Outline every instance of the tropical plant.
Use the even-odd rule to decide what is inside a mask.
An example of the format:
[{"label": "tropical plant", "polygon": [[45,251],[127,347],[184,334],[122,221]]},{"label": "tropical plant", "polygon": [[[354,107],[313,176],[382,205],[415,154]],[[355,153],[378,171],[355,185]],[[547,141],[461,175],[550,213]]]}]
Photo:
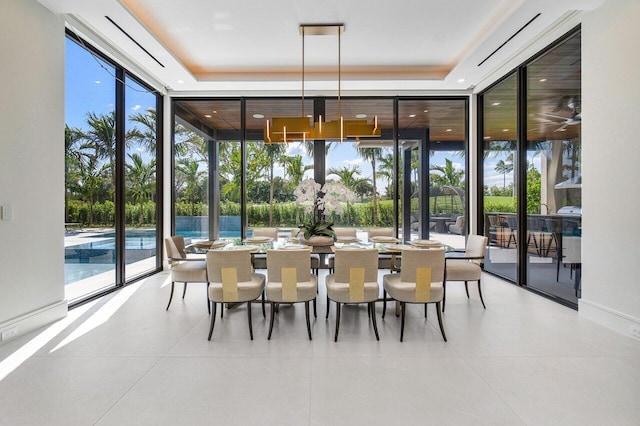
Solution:
[{"label": "tropical plant", "polygon": [[371,178],[373,189],[372,194],[373,206],[372,217],[373,227],[378,226],[377,207],[377,188],[376,179],[377,175],[376,168],[376,161],[382,157],[382,148],[363,148],[357,147],[357,151],[360,156],[371,163],[372,171],[372,180]]},{"label": "tropical plant", "polygon": [[506,188],[506,174],[512,173],[514,169],[513,156],[513,152],[507,156],[506,160],[501,160],[496,163],[494,170],[499,173],[503,174],[503,189]]}]

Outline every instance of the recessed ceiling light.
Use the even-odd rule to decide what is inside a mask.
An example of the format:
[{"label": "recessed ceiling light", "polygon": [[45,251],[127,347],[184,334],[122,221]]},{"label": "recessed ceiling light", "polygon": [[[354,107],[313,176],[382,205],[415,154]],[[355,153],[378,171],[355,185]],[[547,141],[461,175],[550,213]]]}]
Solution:
[{"label": "recessed ceiling light", "polygon": [[182,84],[184,83],[184,80],[180,80],[182,79],[178,80],[177,79],[177,83]]},{"label": "recessed ceiling light", "polygon": [[409,117],[412,118],[416,117],[416,114],[410,114]]},{"label": "recessed ceiling light", "polygon": [[427,109],[426,109],[422,112],[427,113],[430,111]]},{"label": "recessed ceiling light", "polygon": [[253,118],[260,119],[264,118],[264,115],[259,113],[255,113],[257,114],[253,114]]},{"label": "recessed ceiling light", "polygon": [[312,118],[312,115],[311,114],[307,114],[306,117],[308,118]]},{"label": "recessed ceiling light", "polygon": [[453,130],[450,128],[445,130],[448,132],[451,132]]},{"label": "recessed ceiling light", "polygon": [[209,114],[207,114],[203,115],[207,118],[211,118],[213,116]]},{"label": "recessed ceiling light", "polygon": [[505,132],[508,132],[510,130],[506,128],[501,131]]},{"label": "recessed ceiling light", "polygon": [[498,102],[494,102],[493,101],[492,106],[498,106],[502,103]]},{"label": "recessed ceiling light", "polygon": [[562,128],[564,129],[560,129],[558,130],[563,132],[566,131],[566,128]]},{"label": "recessed ceiling light", "polygon": [[489,136],[484,136],[483,140],[484,138],[484,140],[488,140],[492,138]]},{"label": "recessed ceiling light", "polygon": [[542,82],[546,82],[548,80],[546,78],[542,78],[538,81]]},{"label": "recessed ceiling light", "polygon": [[213,110],[212,112],[213,114],[217,114],[219,112],[217,110]]},{"label": "recessed ceiling light", "polygon": [[359,113],[360,114],[356,114],[355,117],[359,119],[365,119],[367,116],[367,114]]},{"label": "recessed ceiling light", "polygon": [[461,83],[465,82],[465,79],[463,78],[461,78],[457,80],[460,84]]}]

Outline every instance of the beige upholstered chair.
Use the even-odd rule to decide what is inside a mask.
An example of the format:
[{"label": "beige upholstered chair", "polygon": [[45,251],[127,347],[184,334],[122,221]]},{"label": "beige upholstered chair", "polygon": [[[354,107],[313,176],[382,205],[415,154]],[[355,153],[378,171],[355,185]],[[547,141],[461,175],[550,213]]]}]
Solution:
[{"label": "beige upholstered chair", "polygon": [[440,303],[443,299],[444,291],[442,283],[444,279],[445,249],[406,249],[402,251],[403,263],[400,274],[388,274],[383,276],[384,291],[401,304],[401,330],[400,341],[403,341],[406,303],[422,304],[435,303],[440,329],[443,339],[447,341],[443,325]]},{"label": "beige upholstered chair", "polygon": [[[257,228],[253,229],[252,237],[267,237],[271,238],[275,243],[278,239],[278,232],[277,228],[271,227],[265,228]],[[257,254],[253,256],[253,265],[255,269],[267,269],[266,255],[262,254]]]},{"label": "beige upholstered chair", "polygon": [[447,259],[444,287],[445,292],[443,302],[443,313],[445,309],[446,297],[446,283],[452,281],[464,281],[466,294],[469,299],[468,285],[468,281],[477,281],[480,299],[484,308],[486,309],[481,290],[481,281],[483,260],[485,256],[488,238],[480,235],[469,235],[466,246],[465,254],[463,259],[457,259],[453,258]]},{"label": "beige upholstered chair", "polygon": [[461,235],[464,233],[464,215],[463,217],[462,215],[457,217],[455,223],[449,225],[449,233]]},{"label": "beige upholstered chair", "polygon": [[[175,282],[184,282],[182,299],[185,297],[188,283],[196,282],[201,283],[207,283],[207,274],[206,263],[204,259],[197,259],[187,258],[185,251],[184,236],[177,235],[165,238],[165,245],[167,257],[170,265],[171,281],[171,291],[169,301],[166,308],[168,310],[172,300],[175,284]],[[210,307],[208,299],[207,302],[208,311],[210,314]]]},{"label": "beige upholstered chair", "polygon": [[[372,237],[397,237],[394,232],[393,228],[372,228],[368,230],[368,238],[370,241]],[[392,265],[392,258],[395,258],[395,256],[387,255],[379,255],[378,260],[378,269],[395,269],[396,267],[400,267],[399,263],[399,259],[396,259],[399,265]]]},{"label": "beige upholstered chair", "polygon": [[[340,237],[357,237],[357,232],[356,228],[333,228],[333,229],[339,242]],[[328,267],[331,273],[333,273],[334,265],[335,265],[334,260],[334,255],[330,254],[327,258]]]},{"label": "beige upholstered chair", "polygon": [[309,313],[309,302],[314,301],[314,318],[315,314],[315,300],[317,292],[317,277],[310,273],[310,250],[305,248],[293,250],[281,249],[267,251],[267,261],[268,279],[266,287],[267,299],[270,303],[271,307],[270,321],[268,339],[271,338],[276,310],[281,303],[305,303],[305,311],[309,341],[312,340]]},{"label": "beige upholstered chair", "polygon": [[249,250],[212,250],[207,252],[206,258],[209,283],[209,299],[213,304],[213,310],[208,338],[210,341],[214,328],[217,303],[240,303],[247,302],[248,321],[251,340],[253,339],[251,316],[251,302],[257,299],[263,292],[265,284],[265,275],[253,273],[251,262],[251,255]]},{"label": "beige upholstered chair", "polygon": [[[317,254],[311,254],[310,257],[311,260],[310,265],[311,269],[316,276],[318,275],[318,271],[320,267],[320,256]],[[290,237],[293,241],[294,240],[298,238],[298,235],[299,229],[295,228],[290,231]]]},{"label": "beige upholstered chair", "polygon": [[367,303],[375,334],[377,340],[379,340],[375,312],[375,303],[379,295],[378,272],[378,253],[376,249],[352,249],[343,248],[335,250],[335,274],[331,274],[326,277],[327,297],[327,316],[328,318],[330,300],[336,302],[336,327],[334,341],[338,338],[341,309],[341,304],[354,304]]}]

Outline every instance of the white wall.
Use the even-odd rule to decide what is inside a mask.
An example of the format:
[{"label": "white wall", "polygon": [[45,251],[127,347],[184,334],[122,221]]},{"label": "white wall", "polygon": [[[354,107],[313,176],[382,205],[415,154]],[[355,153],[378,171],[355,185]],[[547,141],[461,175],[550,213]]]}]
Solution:
[{"label": "white wall", "polygon": [[585,14],[582,31],[583,203],[583,289],[579,309],[580,315],[628,335],[631,325],[640,328],[640,275],[636,268],[640,262],[638,256],[640,248],[640,201],[638,187],[640,183],[640,86],[638,75],[640,68],[640,51],[637,44],[640,39],[640,1],[609,0],[593,12]]},{"label": "white wall", "polygon": [[19,335],[66,315],[63,278],[64,253],[63,249],[64,177],[64,23],[34,0],[2,0],[0,7],[0,81],[2,85],[0,100],[0,205],[11,206],[13,210],[13,219],[9,221],[0,220],[0,332],[16,326]]}]

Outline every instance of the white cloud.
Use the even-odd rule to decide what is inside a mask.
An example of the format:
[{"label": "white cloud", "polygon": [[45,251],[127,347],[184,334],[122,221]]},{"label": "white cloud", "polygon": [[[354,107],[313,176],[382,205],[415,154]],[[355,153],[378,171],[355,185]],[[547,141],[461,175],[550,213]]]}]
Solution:
[{"label": "white cloud", "polygon": [[363,163],[365,161],[361,158],[354,158],[356,159],[347,160],[343,160],[343,163],[354,166],[354,165],[358,165]]},{"label": "white cloud", "polygon": [[135,105],[134,105],[131,109],[135,111],[139,110],[141,107],[141,105],[137,104]]},{"label": "white cloud", "polygon": [[287,144],[286,151],[286,155],[290,156],[297,155],[303,155],[304,153],[302,146],[302,143],[298,142],[294,142],[294,143]]}]

